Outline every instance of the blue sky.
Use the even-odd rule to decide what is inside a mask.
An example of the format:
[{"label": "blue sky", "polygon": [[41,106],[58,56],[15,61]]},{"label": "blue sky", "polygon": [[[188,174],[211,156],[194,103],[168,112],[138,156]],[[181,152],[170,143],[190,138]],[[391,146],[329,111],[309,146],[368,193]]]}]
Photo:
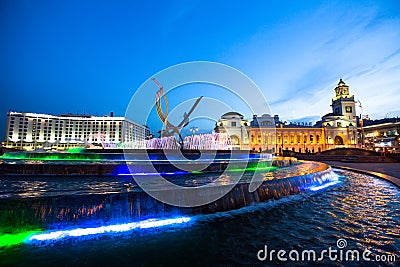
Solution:
[{"label": "blue sky", "polygon": [[139,86],[153,75],[166,67],[184,62],[200,60],[221,62],[242,71],[258,85],[265,95],[273,113],[288,121],[304,120],[314,120],[330,111],[330,101],[339,78],[343,78],[363,106],[362,113],[374,118],[400,115],[400,3],[396,1],[192,1],[42,1],[2,0],[0,4],[0,131],[4,135],[6,114],[8,110],[58,114],[70,112],[102,115],[114,111],[116,115],[123,115],[131,97]]}]

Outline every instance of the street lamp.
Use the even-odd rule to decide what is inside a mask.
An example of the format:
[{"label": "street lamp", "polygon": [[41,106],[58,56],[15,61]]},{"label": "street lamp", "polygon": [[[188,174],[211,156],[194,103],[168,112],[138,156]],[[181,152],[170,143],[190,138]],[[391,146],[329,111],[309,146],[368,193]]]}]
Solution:
[{"label": "street lamp", "polygon": [[192,134],[192,139],[191,141],[192,145],[192,149],[194,149],[194,136],[197,131],[199,131],[199,128],[197,127],[192,127],[191,126],[190,131]]},{"label": "street lamp", "polygon": [[193,137],[195,133],[199,131],[199,128],[197,127],[192,127],[191,126],[190,131],[192,134]]},{"label": "street lamp", "polygon": [[360,115],[360,119],[359,117],[360,121],[361,135],[361,146],[363,149],[365,145],[364,136],[364,132],[363,123],[362,112],[363,114],[362,105],[361,103],[358,99],[359,106],[361,110]]}]

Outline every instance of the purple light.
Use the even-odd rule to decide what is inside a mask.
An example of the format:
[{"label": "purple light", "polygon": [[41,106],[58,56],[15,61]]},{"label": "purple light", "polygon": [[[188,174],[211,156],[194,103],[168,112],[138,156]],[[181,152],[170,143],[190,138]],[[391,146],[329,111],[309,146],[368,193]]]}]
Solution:
[{"label": "purple light", "polygon": [[176,173],[172,172],[160,173],[146,173],[142,172],[140,173],[120,173],[116,175],[121,176],[133,176],[131,175],[139,176],[149,176],[164,175],[185,174],[187,173]]},{"label": "purple light", "polygon": [[129,223],[104,226],[89,228],[80,228],[68,230],[55,231],[51,232],[32,235],[27,241],[44,241],[57,240],[68,237],[78,237],[92,235],[108,233],[115,233],[124,232],[136,229],[141,229],[154,228],[177,224],[188,223],[191,219],[190,217],[177,217],[179,218],[163,219],[150,219],[142,221]]}]

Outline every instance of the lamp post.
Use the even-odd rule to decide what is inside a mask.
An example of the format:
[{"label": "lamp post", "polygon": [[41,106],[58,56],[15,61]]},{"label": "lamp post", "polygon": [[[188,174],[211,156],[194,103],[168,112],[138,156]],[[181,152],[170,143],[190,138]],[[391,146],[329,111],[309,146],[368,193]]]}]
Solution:
[{"label": "lamp post", "polygon": [[193,137],[195,133],[199,131],[199,128],[197,127],[192,127],[191,126],[190,131],[192,134]]},{"label": "lamp post", "polygon": [[275,130],[275,155],[278,155],[278,149],[277,151],[278,147],[278,134],[277,129],[279,125],[278,123],[274,124],[276,125]]},{"label": "lamp post", "polygon": [[199,131],[199,128],[197,127],[192,127],[191,126],[190,131],[192,134],[192,143],[191,141],[192,145],[192,149],[194,149],[194,136],[197,131]]},{"label": "lamp post", "polygon": [[364,134],[363,122],[362,113],[363,113],[362,106],[361,102],[358,99],[359,106],[361,110],[360,115],[360,119],[359,117],[360,121],[361,135],[361,147],[363,148],[365,147]]}]

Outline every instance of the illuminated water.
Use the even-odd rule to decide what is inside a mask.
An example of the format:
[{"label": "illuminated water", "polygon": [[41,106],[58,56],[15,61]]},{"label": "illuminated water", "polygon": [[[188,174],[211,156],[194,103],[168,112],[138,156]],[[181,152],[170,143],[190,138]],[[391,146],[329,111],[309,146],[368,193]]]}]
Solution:
[{"label": "illuminated water", "polygon": [[[337,171],[341,176],[341,183],[316,191],[282,198],[278,200],[255,205],[237,210],[206,215],[194,215],[190,222],[171,226],[130,231],[119,234],[104,235],[88,238],[70,238],[39,244],[26,244],[0,249],[0,265],[39,266],[59,265],[74,266],[108,266],[209,265],[268,264],[259,262],[256,257],[257,252],[266,245],[273,250],[310,249],[321,250],[336,246],[337,239],[344,238],[348,243],[348,248],[362,250],[367,247],[374,253],[396,253],[399,261],[400,237],[400,190],[388,183],[365,175],[342,171]],[[350,264],[337,262],[332,265],[348,265]]]}]

